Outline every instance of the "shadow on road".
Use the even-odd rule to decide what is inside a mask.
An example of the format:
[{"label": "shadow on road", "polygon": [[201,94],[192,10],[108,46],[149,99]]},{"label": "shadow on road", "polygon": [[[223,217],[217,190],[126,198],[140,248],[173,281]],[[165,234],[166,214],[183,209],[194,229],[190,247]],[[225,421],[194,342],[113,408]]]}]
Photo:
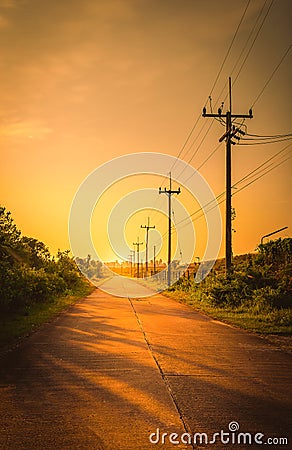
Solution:
[{"label": "shadow on road", "polygon": [[[1,360],[1,421],[0,448],[6,449],[71,448],[123,450],[157,448],[149,443],[149,434],[158,428],[165,433],[177,432],[180,436],[184,431],[181,415],[190,433],[203,432],[211,435],[223,428],[227,431],[230,421],[237,421],[243,431],[253,433],[261,432],[268,436],[289,436],[291,409],[289,385],[291,364],[289,357],[256,337],[220,324],[162,296],[132,302],[136,315],[128,299],[112,297],[97,290],[89,297],[72,308],[52,323],[43,327]],[[185,448],[180,445],[163,444],[163,448]],[[219,443],[216,448],[227,448]]]}]

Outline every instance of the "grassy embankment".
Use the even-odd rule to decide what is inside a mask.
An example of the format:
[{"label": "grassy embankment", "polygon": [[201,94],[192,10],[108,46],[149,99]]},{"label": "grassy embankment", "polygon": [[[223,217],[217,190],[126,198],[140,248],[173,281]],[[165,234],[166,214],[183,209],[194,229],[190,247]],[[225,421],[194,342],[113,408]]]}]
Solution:
[{"label": "grassy embankment", "polygon": [[266,335],[270,334],[286,336],[291,336],[292,332],[292,242],[291,238],[270,241],[266,244],[260,245],[256,254],[244,255],[235,259],[233,274],[226,280],[222,262],[216,265],[211,274],[199,284],[193,282],[193,277],[183,277],[165,294],[200,311],[214,318],[250,331]]}]

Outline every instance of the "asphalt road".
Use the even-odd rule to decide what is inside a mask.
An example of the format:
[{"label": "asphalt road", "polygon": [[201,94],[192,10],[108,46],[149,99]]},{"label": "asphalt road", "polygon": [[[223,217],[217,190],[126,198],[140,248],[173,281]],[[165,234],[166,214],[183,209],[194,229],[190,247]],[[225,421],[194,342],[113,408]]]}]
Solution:
[{"label": "asphalt road", "polygon": [[[291,427],[291,355],[258,337],[215,321],[161,295],[142,299],[130,299],[111,296],[98,290],[26,339],[16,348],[1,357],[0,384],[0,415],[1,419],[0,450],[40,449],[126,450],[211,448],[216,449],[245,449],[262,448],[259,443],[255,444],[254,439],[269,448],[291,448],[292,435],[288,445],[277,445],[281,438],[289,438]],[[196,432],[196,444],[187,444]]]},{"label": "asphalt road", "polygon": [[142,279],[134,279],[126,277],[120,276],[113,276],[100,283],[100,288],[105,292],[113,296],[128,298],[140,298],[152,296],[159,290],[149,287],[150,283],[141,278]]}]

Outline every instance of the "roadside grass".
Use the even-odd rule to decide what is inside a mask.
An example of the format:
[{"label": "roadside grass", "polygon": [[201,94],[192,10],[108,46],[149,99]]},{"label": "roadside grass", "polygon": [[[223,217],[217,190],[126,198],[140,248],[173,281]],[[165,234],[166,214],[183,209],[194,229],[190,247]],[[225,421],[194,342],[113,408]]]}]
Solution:
[{"label": "roadside grass", "polygon": [[225,306],[221,308],[207,303],[198,299],[190,292],[186,292],[178,290],[174,290],[172,291],[165,291],[164,295],[168,296],[181,303],[188,305],[201,312],[215,319],[237,327],[263,335],[268,335],[268,334],[284,336],[292,336],[292,308],[286,308],[256,311],[243,304],[243,305],[236,307],[229,307]]},{"label": "roadside grass", "polygon": [[49,301],[39,303],[35,303],[24,309],[16,312],[0,312],[0,351],[5,351],[17,343],[20,338],[25,336],[36,330],[41,325],[51,320],[61,312],[67,309],[71,305],[75,303],[80,299],[88,295],[95,290],[95,287],[85,282],[73,291],[68,291],[68,294],[53,298]]},{"label": "roadside grass", "polygon": [[200,311],[215,319],[267,337],[273,336],[291,343],[292,327],[292,238],[279,239],[258,245],[256,253],[234,256],[232,270],[226,277],[223,259],[216,261],[212,272],[198,284],[193,277],[199,267],[195,266],[192,275],[188,270],[188,275],[180,278],[166,291],[167,295]]}]

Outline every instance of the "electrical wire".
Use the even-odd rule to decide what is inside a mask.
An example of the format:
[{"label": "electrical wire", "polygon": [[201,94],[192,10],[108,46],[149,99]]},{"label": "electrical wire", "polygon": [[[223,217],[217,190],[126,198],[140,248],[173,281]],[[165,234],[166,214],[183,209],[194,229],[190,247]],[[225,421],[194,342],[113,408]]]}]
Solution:
[{"label": "electrical wire", "polygon": [[[179,251],[181,258],[182,260],[182,252],[180,244],[179,234],[177,234],[177,239]],[[176,230],[177,226],[176,222],[174,209],[172,209],[173,220],[175,227]]]},{"label": "electrical wire", "polygon": [[[292,145],[291,143],[286,146],[274,155],[262,163],[234,184],[232,186],[233,190],[244,181],[249,182],[231,195],[234,195],[239,192],[251,184],[255,181],[261,178],[266,174],[285,162],[292,157],[292,155],[283,160],[279,162],[275,161],[271,164],[265,167],[264,166],[271,161],[276,158],[288,148]],[[226,191],[223,191],[215,198],[195,211],[187,217],[180,220],[177,224],[178,225],[182,224],[191,217],[201,213],[200,215],[192,220],[193,222],[203,216],[208,212],[215,208],[216,206],[221,204],[225,199]],[[257,178],[251,181],[250,180],[256,176]],[[264,171],[260,176],[257,175]],[[211,208],[206,210],[207,207],[211,207]],[[286,157],[288,155],[281,155]],[[212,203],[216,203],[213,206]],[[264,167],[264,169],[261,168]]]},{"label": "electrical wire", "polygon": [[209,95],[208,98],[211,96],[218,81],[219,77],[221,74],[226,61],[229,55],[235,40],[239,31],[241,25],[245,16],[251,1],[252,0],[248,0],[248,1],[244,10],[233,37],[226,54],[224,58],[218,73],[212,87]]},{"label": "electrical wire", "polygon": [[279,139],[266,141],[262,142],[254,142],[244,143],[240,142],[243,140],[245,141],[250,139],[247,139],[241,138],[237,145],[243,146],[255,145],[259,145],[272,144],[281,142],[291,140],[292,138],[292,137],[288,137],[288,138]]},{"label": "electrical wire", "polygon": [[[188,161],[187,164],[190,164],[194,158],[197,154],[202,145],[206,138],[210,130],[214,123],[214,120],[212,120],[209,125],[206,132],[200,142],[196,149],[196,150]],[[183,169],[179,176],[183,173],[185,169]]]},{"label": "electrical wire", "polygon": [[292,155],[291,155],[287,157],[287,158],[280,162],[276,165],[271,168],[258,177],[248,183],[242,187],[232,194],[232,196],[233,196],[241,191],[247,187],[252,184],[256,181],[260,179],[267,174],[282,164],[288,160],[292,157]]},{"label": "electrical wire", "polygon": [[[271,8],[275,0],[271,0],[271,2],[261,23],[252,42],[242,63],[235,78],[232,82],[232,86],[235,84],[245,64],[247,59],[251,52],[252,48],[253,48],[261,30],[267,18]],[[257,16],[255,23],[252,29],[238,58],[231,71],[230,77],[232,76],[243,54],[252,35],[258,23],[260,18],[262,15],[268,1],[266,0]],[[215,107],[217,105],[225,88],[226,84],[225,83],[215,103]],[[228,95],[227,93],[223,99],[223,103],[224,103]]]},{"label": "electrical wire", "polygon": [[[237,36],[242,23],[245,17],[250,4],[252,0],[248,0],[234,34],[218,72],[215,79],[208,97],[206,103],[211,96],[214,90],[220,76],[222,72],[223,68],[230,53]],[[176,160],[180,158],[188,143],[190,139],[198,124],[202,114],[199,114],[184,143],[176,156]],[[196,138],[192,143],[186,154],[183,158],[184,159],[190,150],[193,146],[196,140]],[[170,171],[172,171],[177,161],[175,161],[171,167]],[[199,152],[197,148],[196,153]],[[201,130],[199,134],[203,131]]]},{"label": "electrical wire", "polygon": [[[230,52],[234,42],[247,11],[250,1],[249,1],[246,6],[235,33],[220,68],[208,98],[211,103],[211,95],[216,85],[225,63]],[[264,17],[253,41],[243,62],[235,79],[233,84],[234,84],[240,73],[255,43],[273,4],[274,0],[272,0]],[[268,0],[266,0],[261,10],[258,15],[254,26],[250,33],[243,49],[232,70],[232,74],[233,73],[241,57],[245,50],[253,32],[263,12]],[[192,157],[189,159],[188,164],[191,162],[198,152],[206,137],[212,125],[211,125],[207,131],[203,139],[200,143]],[[218,145],[215,150],[209,155],[199,168],[201,168],[215,153],[219,149]],[[225,88],[225,84],[215,103],[217,104]],[[225,126],[225,121],[221,118],[215,118],[215,120],[218,120],[221,124]],[[194,143],[193,141],[187,153],[192,147]],[[226,95],[223,102],[224,103],[226,99],[227,95]],[[239,126],[242,127],[243,123]],[[179,174],[181,175],[184,170]],[[205,104],[206,107],[207,100]],[[213,124],[213,121],[210,123]]]},{"label": "electrical wire", "polygon": [[272,6],[274,2],[274,0],[271,0],[271,2],[261,23],[253,40],[245,57],[234,80],[233,82],[233,86],[235,84],[251,52],[251,51],[253,48],[261,30],[268,16]]},{"label": "electrical wire", "polygon": [[[225,63],[229,55],[241,25],[248,9],[251,0],[249,0],[245,8],[232,40],[218,72],[208,97],[210,99],[223,69]],[[273,4],[275,0],[271,0],[270,4],[262,20],[254,38],[233,82],[235,84],[253,48],[261,30],[267,18]],[[289,140],[291,135],[277,135],[269,137],[259,137],[262,140],[269,140],[269,142],[245,143],[241,141],[240,145],[261,145],[269,143],[277,143],[285,140]],[[291,45],[290,45],[275,68],[253,103],[252,108],[259,99],[291,49]],[[267,0],[266,0],[259,14],[258,15],[254,26],[250,33],[238,59],[233,67],[232,72],[235,70],[249,42],[267,3]],[[201,115],[199,115],[187,138],[179,152],[176,158],[176,160],[181,156],[187,145],[194,131],[198,124]],[[208,129],[191,158],[189,159],[188,164],[192,161],[198,152],[209,132],[214,121],[212,121]],[[220,146],[219,144],[209,155],[198,168],[198,171],[216,152]],[[202,127],[197,137],[193,141],[184,156],[184,159],[195,143],[204,128]],[[176,163],[176,161],[172,164],[172,170]],[[247,141],[249,138],[243,138],[241,139]],[[240,127],[247,126],[242,123]],[[219,121],[223,125],[224,121]],[[166,175],[163,182],[167,179]],[[252,137],[258,137],[257,134]],[[179,174],[181,175],[185,169]],[[222,92],[221,90],[220,97]]]},{"label": "electrical wire", "polygon": [[231,71],[230,76],[232,77],[233,74],[243,55],[252,36],[255,30],[259,20],[263,12],[268,0],[266,0],[263,5],[261,9],[258,14],[253,27],[252,28],[244,45]]},{"label": "electrical wire", "polygon": [[235,183],[232,187],[234,188],[235,187],[243,181],[250,177],[253,174],[263,167],[268,163],[279,156],[282,153],[288,149],[291,145],[292,144],[289,144],[272,156],[262,163],[257,167],[242,178]]},{"label": "electrical wire", "polygon": [[[292,157],[292,154],[285,159],[272,167],[256,178],[254,180],[250,181],[239,189],[232,193],[232,197],[233,196],[237,194],[246,188],[272,171],[284,163]],[[216,207],[217,207],[225,201],[224,197],[223,199],[222,199],[214,205],[209,208],[210,209],[205,210],[205,208],[200,208],[200,210],[196,211],[196,213],[201,212],[201,214],[197,217],[192,220],[192,222],[194,222],[204,216],[209,212]],[[180,228],[182,228],[187,225],[184,225]],[[182,219],[185,220],[187,219]]]},{"label": "electrical wire", "polygon": [[[218,150],[220,147],[222,143],[220,142],[215,148],[204,161],[200,164],[196,170],[199,171],[207,162]],[[184,179],[184,183],[188,182],[190,179],[191,178],[192,178],[194,174],[193,172],[185,181]]]},{"label": "electrical wire", "polygon": [[281,65],[291,49],[292,45],[291,43],[288,48],[283,55],[279,62],[276,66],[272,72],[270,76],[257,96],[252,105],[253,108],[260,98],[270,82],[275,74],[278,70]]},{"label": "electrical wire", "polygon": [[258,135],[254,134],[246,133],[246,136],[249,136],[261,139],[271,139],[285,137],[292,136],[292,133],[285,134],[269,135]]}]

